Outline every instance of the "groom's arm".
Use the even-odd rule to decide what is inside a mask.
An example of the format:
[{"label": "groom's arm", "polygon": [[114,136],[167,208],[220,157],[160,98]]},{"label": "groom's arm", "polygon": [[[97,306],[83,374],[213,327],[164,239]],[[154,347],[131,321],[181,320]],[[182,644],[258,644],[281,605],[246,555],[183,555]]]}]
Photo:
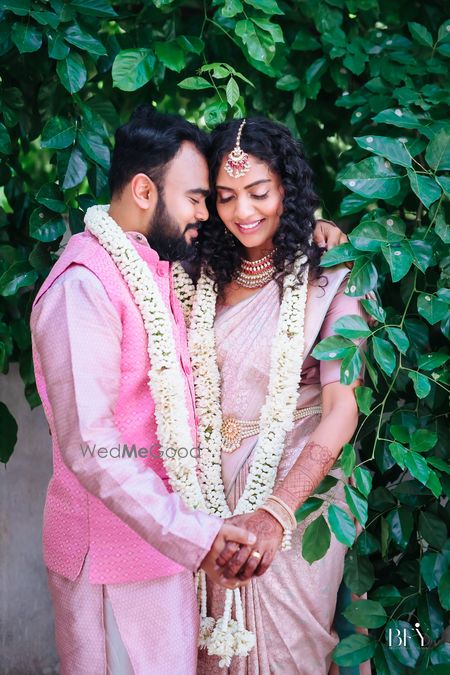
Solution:
[{"label": "groom's arm", "polygon": [[197,570],[210,549],[222,525],[222,521],[204,513],[187,509],[178,495],[167,492],[163,482],[154,471],[138,460],[111,457],[99,458],[97,453],[81,452],[85,446],[110,449],[118,446],[123,447],[121,436],[115,425],[114,411],[120,387],[122,329],[120,319],[99,280],[87,269],[77,266],[71,268],[58,279],[37,304],[32,314],[32,330],[34,349],[42,365],[47,391],[54,417],[54,433],[64,461],[83,486],[145,540],[165,555],[191,570]]}]

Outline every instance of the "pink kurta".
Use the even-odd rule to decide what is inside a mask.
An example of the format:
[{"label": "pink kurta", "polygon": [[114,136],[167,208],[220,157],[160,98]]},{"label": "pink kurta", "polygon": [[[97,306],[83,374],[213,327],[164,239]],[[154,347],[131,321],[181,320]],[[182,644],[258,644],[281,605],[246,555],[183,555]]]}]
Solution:
[{"label": "pink kurta", "polygon": [[[257,643],[248,658],[234,658],[229,669],[218,667],[218,657],[209,657],[202,649],[199,655],[199,674],[204,675],[268,675],[274,673],[290,675],[325,675],[329,670],[332,651],[338,640],[332,626],[338,590],[342,577],[346,548],[332,536],[331,545],[325,557],[310,566],[301,556],[301,539],[306,526],[322,511],[317,511],[298,526],[293,538],[292,551],[278,553],[268,571],[261,577],[252,579],[249,585],[241,589],[247,628],[256,633]],[[277,284],[273,281],[251,296],[233,306],[219,306],[215,322],[216,344],[221,377],[223,414],[241,419],[258,420],[267,392],[271,349],[279,315],[279,292]],[[358,300],[344,295],[346,267],[326,271],[328,283],[321,288],[317,283],[309,287],[305,325],[305,353],[309,354],[317,340],[331,335],[333,323],[341,316],[348,314],[362,314]],[[222,469],[227,499],[231,509],[235,506],[244,489],[257,438],[253,437],[244,440],[235,453],[222,453]],[[318,361],[309,355],[303,362],[302,381],[297,408],[321,404],[321,387],[340,379],[340,361]],[[320,422],[320,415],[313,415],[296,422],[292,431],[287,434],[277,480],[284,478],[297,459],[311,434]],[[208,581],[208,596],[213,616],[219,616],[223,608],[224,591]],[[339,482],[325,497],[346,509],[342,486]]]},{"label": "pink kurta", "polygon": [[[97,242],[87,233],[74,237],[38,296],[31,320],[37,381],[52,433],[55,472],[47,502],[44,547],[55,614],[57,646],[63,675],[102,675],[110,668],[111,646],[125,654],[135,675],[194,674],[196,661],[197,613],[192,571],[196,570],[213,542],[221,523],[218,519],[187,509],[178,496],[168,491],[161,461],[151,459],[146,463],[128,456],[114,457],[110,448],[123,447],[124,442],[150,447],[156,431],[147,383],[148,366],[146,345],[126,343],[137,334],[143,339],[139,317],[128,289]],[[167,287],[168,308],[174,327],[183,323],[181,311],[170,289],[170,267],[159,259],[142,235],[128,234],[142,256]],[[183,327],[176,339],[182,371],[186,373],[187,404],[192,404],[190,369]],[[119,642],[105,639],[111,609],[120,638]],[[105,446],[106,456],[82,451],[82,447]],[[126,358],[136,354],[124,368],[124,352]],[[100,256],[104,266],[94,263]],[[141,429],[149,430],[143,438]]]}]

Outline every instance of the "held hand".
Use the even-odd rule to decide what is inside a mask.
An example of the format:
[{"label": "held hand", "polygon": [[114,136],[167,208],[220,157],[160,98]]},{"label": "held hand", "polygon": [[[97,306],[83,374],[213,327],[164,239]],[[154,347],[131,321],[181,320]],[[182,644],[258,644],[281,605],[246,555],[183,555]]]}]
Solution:
[{"label": "held hand", "polygon": [[233,589],[237,588],[248,583],[244,580],[231,577],[225,578],[222,574],[222,570],[216,566],[216,561],[221,552],[227,549],[227,547],[233,547],[233,550],[239,550],[240,545],[251,548],[256,542],[256,536],[241,527],[229,524],[229,521],[223,524],[217,535],[209,552],[204,559],[200,566],[214,582],[226,588]]},{"label": "held hand", "polygon": [[345,233],[334,223],[330,221],[319,219],[316,223],[313,234],[315,243],[321,248],[329,250],[337,246],[348,242],[348,239]]},{"label": "held hand", "polygon": [[[222,573],[225,578],[237,578],[246,582],[253,576],[260,576],[267,571],[281,543],[283,535],[283,529],[277,520],[264,510],[258,510],[253,513],[233,517],[227,521],[253,532],[258,538],[255,546],[243,546],[239,548],[231,543],[226,546],[217,559],[217,565],[222,569]],[[259,552],[260,556],[254,554]]]}]

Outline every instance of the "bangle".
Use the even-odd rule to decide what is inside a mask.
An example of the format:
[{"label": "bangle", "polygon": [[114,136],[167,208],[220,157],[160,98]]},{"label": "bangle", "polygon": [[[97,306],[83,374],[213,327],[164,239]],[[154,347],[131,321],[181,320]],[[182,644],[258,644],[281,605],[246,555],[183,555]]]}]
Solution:
[{"label": "bangle", "polygon": [[266,503],[259,508],[266,511],[271,515],[279,522],[283,529],[283,537],[280,548],[284,551],[286,550],[290,550],[292,545],[292,533],[297,524],[294,513],[292,511],[282,500],[272,495],[267,499]]}]

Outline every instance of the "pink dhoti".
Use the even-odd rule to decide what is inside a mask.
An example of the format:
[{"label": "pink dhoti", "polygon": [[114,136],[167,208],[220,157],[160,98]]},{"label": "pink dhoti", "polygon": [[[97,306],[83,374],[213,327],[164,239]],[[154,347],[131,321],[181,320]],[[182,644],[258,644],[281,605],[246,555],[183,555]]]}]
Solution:
[{"label": "pink dhoti", "polygon": [[55,613],[55,634],[61,675],[195,675],[197,658],[198,613],[193,574],[188,571],[162,578],[128,584],[91,584],[88,580],[88,564],[86,561],[79,576],[74,582],[48,570],[49,587]]}]

